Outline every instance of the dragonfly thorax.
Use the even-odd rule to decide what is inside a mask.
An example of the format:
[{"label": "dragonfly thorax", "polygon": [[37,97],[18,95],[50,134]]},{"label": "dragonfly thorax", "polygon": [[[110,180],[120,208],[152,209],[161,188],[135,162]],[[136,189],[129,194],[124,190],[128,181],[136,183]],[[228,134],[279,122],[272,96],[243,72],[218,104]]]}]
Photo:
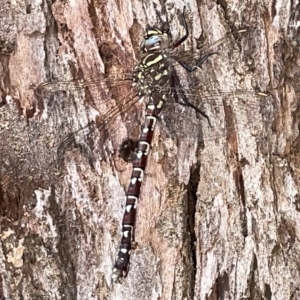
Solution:
[{"label": "dragonfly thorax", "polygon": [[141,41],[140,49],[143,54],[141,59],[139,63],[135,68],[133,74],[133,84],[136,88],[139,94],[140,95],[151,94],[158,91],[169,91],[167,87],[169,83],[170,72],[169,71],[169,64],[167,58],[166,49],[171,48],[171,39],[167,31],[161,30],[157,28],[153,27],[147,27],[145,31],[144,37],[142,43]]},{"label": "dragonfly thorax", "polygon": [[135,87],[140,95],[152,94],[159,91],[163,94],[169,92],[170,67],[166,55],[162,52],[151,52],[146,55],[135,68],[133,74],[133,83]]}]

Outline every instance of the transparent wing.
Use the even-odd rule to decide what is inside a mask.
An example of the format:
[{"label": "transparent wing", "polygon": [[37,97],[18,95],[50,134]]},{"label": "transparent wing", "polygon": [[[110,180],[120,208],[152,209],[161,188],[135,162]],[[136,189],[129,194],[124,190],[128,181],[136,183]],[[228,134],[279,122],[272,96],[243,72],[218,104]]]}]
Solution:
[{"label": "transparent wing", "polygon": [[254,29],[250,28],[248,29],[244,28],[244,29],[237,30],[232,32],[231,31],[226,33],[220,38],[216,40],[211,43],[202,45],[198,45],[197,48],[192,51],[181,50],[177,48],[173,50],[168,54],[174,61],[173,65],[179,65],[178,61],[186,62],[193,64],[202,56],[211,53],[217,53],[223,49],[223,48],[232,49],[232,42],[235,42],[249,36]]},{"label": "transparent wing", "polygon": [[[26,122],[17,115],[17,107],[13,108],[8,104],[0,108],[0,131],[1,135],[0,152],[4,155],[0,156],[0,175],[2,184],[5,184],[5,178],[14,178],[18,182],[27,182],[29,176],[42,187],[47,188],[64,169],[60,167],[59,159],[65,158],[65,151],[77,147],[86,159],[93,159],[94,151],[101,151],[100,156],[103,160],[110,151],[107,147],[107,142],[111,143],[111,137],[118,137],[121,123],[130,129],[121,136],[137,140],[140,129],[140,123],[143,119],[144,104],[138,104],[138,98],[130,87],[130,80],[119,80],[117,85],[112,85],[112,92],[107,92],[107,86],[98,79],[83,83],[71,82],[47,84],[41,89],[44,99],[47,103],[48,114],[46,118],[41,117],[38,121],[33,119]],[[191,108],[177,104],[172,97],[167,101],[159,118],[156,132],[161,140],[172,139],[176,142],[205,142],[217,139],[217,143],[226,143],[230,134],[242,134],[246,131],[253,135],[263,135],[262,127],[267,117],[268,110],[272,111],[273,101],[271,95],[260,94],[252,90],[240,90],[236,89],[226,91],[213,88],[202,90],[198,86],[177,88],[176,92],[183,92],[190,102],[206,113],[210,118],[213,128],[209,127],[206,119],[197,113]],[[123,141],[117,138],[111,149],[118,149]],[[90,114],[91,108],[98,113],[96,118],[84,117]],[[92,101],[81,101],[92,94],[96,98]],[[77,94],[82,96],[77,102]],[[108,76],[106,82],[112,82]],[[13,185],[9,190],[14,191]],[[124,87],[126,92],[122,93]]]},{"label": "transparent wing", "polygon": [[[189,139],[204,141],[218,138],[227,135],[231,132],[239,131],[248,129],[250,130],[262,125],[261,108],[265,101],[270,101],[270,95],[252,90],[238,90],[226,91],[212,90],[204,92],[194,88],[186,89],[182,88],[178,88],[173,91],[183,93],[192,104],[207,114],[208,114],[214,128],[209,128],[207,120],[195,112],[192,108],[183,106],[174,103],[174,100],[166,103],[164,108],[159,118],[161,122],[165,126],[166,134],[172,138],[177,138],[182,140]],[[66,150],[72,148],[81,141],[88,139],[91,134],[97,129],[100,135],[106,136],[114,134],[118,129],[113,126],[114,119],[119,116],[126,115],[130,123],[134,126],[139,128],[141,120],[134,118],[132,110],[136,109],[136,105],[139,99],[133,91],[125,101],[116,102],[114,106],[104,113],[100,114],[95,121],[88,124],[70,135],[62,142],[58,148],[58,156],[61,160]],[[229,126],[226,122],[226,111],[224,107],[231,107],[234,114],[235,120],[232,120]],[[206,136],[201,133],[201,125],[208,128],[208,135]],[[140,107],[140,115],[143,115],[143,108]],[[103,133],[106,129],[107,133]]]},{"label": "transparent wing", "polygon": [[[81,90],[87,87],[91,87],[98,86],[98,88],[115,87],[126,85],[132,80],[132,73],[128,72],[112,72],[108,75],[103,74],[98,77],[88,78],[75,80],[65,81],[58,81],[46,82],[39,85],[35,90],[35,94],[38,98],[46,93],[53,92],[60,90]],[[226,42],[230,41],[234,38],[243,37],[254,29],[241,29],[234,32],[228,32],[223,36],[219,39],[209,44],[205,44],[201,46],[198,50],[193,50],[193,52],[189,52],[185,50],[172,50],[167,54],[172,60],[172,65],[176,66],[180,66],[178,60],[187,62],[191,61],[192,63],[204,54],[217,51],[219,46],[226,46]]]}]

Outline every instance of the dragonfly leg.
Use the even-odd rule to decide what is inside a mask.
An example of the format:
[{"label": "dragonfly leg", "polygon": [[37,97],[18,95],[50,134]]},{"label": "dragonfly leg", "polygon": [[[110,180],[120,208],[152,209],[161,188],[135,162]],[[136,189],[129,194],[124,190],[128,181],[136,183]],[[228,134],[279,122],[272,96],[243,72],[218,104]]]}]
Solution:
[{"label": "dragonfly leg", "polygon": [[195,71],[196,69],[201,68],[201,66],[208,58],[209,57],[215,54],[218,54],[218,52],[213,52],[201,56],[197,61],[196,59],[196,64],[192,66],[191,66],[184,62],[180,61],[177,62],[186,70],[186,71],[191,72]]},{"label": "dragonfly leg", "polygon": [[173,42],[172,48],[176,48],[177,47],[186,40],[189,34],[189,32],[185,17],[184,13],[185,11],[185,7],[184,5],[182,16],[183,20],[183,24],[185,31],[185,32],[184,36],[183,36],[177,40],[178,41]]},{"label": "dragonfly leg", "polygon": [[213,128],[213,126],[211,124],[209,116],[204,112],[188,101],[185,95],[183,96],[184,93],[182,93],[181,97],[183,98],[183,102],[177,101],[176,101],[176,97],[175,96],[175,100],[177,103],[183,106],[185,106],[193,108],[196,112],[196,113],[200,113],[202,116],[206,118],[208,123],[211,128]]},{"label": "dragonfly leg", "polygon": [[[172,93],[174,97],[175,102],[181,105],[193,108],[196,112],[196,113],[200,113],[202,116],[206,118],[210,127],[212,128],[212,126],[209,118],[207,114],[198,108],[193,104],[189,102],[183,90],[180,85],[178,77],[174,69],[170,77],[170,85],[172,89]],[[182,100],[182,101],[179,100],[179,96]]]}]

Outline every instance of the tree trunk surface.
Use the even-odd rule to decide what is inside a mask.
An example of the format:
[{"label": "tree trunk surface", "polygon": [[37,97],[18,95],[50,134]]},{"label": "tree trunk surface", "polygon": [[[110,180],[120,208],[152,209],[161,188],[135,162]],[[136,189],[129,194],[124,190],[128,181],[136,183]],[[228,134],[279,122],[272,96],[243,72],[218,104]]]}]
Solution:
[{"label": "tree trunk surface", "polygon": [[[300,299],[300,205],[298,192],[300,181],[299,129],[300,23],[300,4],[295,1],[244,1],[234,0],[210,1],[112,1],[56,0],[8,1],[0,0],[0,88],[1,96],[0,119],[0,225],[0,299],[123,299],[198,300],[253,299]],[[193,90],[203,88],[229,92],[200,103],[212,122],[212,128],[190,108],[174,103],[167,103],[161,114],[154,136],[138,203],[135,236],[137,245],[132,253],[129,273],[122,284],[112,283],[111,275],[121,236],[121,223],[132,166],[130,158],[134,147],[129,143],[138,139],[145,104],[135,104],[133,110],[116,111],[116,117],[108,124],[88,134],[89,129],[64,141],[68,136],[82,128],[132,96],[130,85],[118,80],[126,73],[130,74],[139,57],[139,47],[146,25],[168,24],[174,40],[185,34],[181,16],[184,8],[190,34],[181,48],[190,54],[199,45],[215,42],[227,32],[247,28],[239,37],[233,36],[211,49],[219,53],[209,57],[200,70],[181,78]],[[254,89],[268,92],[267,96],[257,96],[252,93],[228,93],[237,90],[249,91]],[[83,89],[78,82],[68,83],[75,79],[87,79],[91,84]],[[103,74],[115,79],[115,83],[105,79]],[[37,88],[42,82],[53,82]]]}]

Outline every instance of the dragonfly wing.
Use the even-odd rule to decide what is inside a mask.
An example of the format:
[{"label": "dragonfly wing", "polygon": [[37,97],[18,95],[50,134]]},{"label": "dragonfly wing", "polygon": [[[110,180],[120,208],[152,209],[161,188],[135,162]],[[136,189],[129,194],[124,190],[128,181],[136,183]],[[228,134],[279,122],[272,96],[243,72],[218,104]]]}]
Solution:
[{"label": "dragonfly wing", "polygon": [[[61,162],[67,150],[74,148],[83,143],[88,139],[92,141],[95,139],[91,138],[96,131],[102,144],[104,144],[107,137],[113,137],[115,133],[119,131],[120,129],[117,124],[113,124],[119,116],[122,118],[124,123],[128,122],[133,124],[139,128],[138,121],[136,120],[132,123],[132,116],[135,116],[135,110],[137,110],[136,106],[139,99],[133,91],[126,96],[128,96],[126,100],[117,102],[110,109],[106,110],[99,111],[99,114],[94,121],[87,124],[78,130],[70,134],[59,146],[57,152],[58,158]],[[107,131],[108,134],[104,133]]]},{"label": "dragonfly wing", "polygon": [[231,49],[232,52],[232,45],[229,45],[229,43],[248,36],[252,31],[251,29],[241,29],[233,32],[228,32],[218,39],[209,44],[205,44],[192,51],[180,50],[176,49],[171,51],[168,55],[172,61],[172,65],[177,66],[181,64],[179,62],[189,63],[193,67],[200,58],[210,53],[214,53],[216,54],[224,48]]},{"label": "dragonfly wing", "polygon": [[[179,105],[173,106],[175,109],[174,113],[170,113],[173,107],[167,104],[167,108],[164,109],[161,117],[164,121],[169,133],[183,140],[190,139],[206,141],[224,137],[229,133],[242,131],[247,129],[251,130],[256,128],[260,128],[262,124],[262,107],[272,102],[272,98],[270,94],[261,92],[257,92],[253,90],[237,90],[226,91],[212,90],[209,92],[203,92],[197,89],[177,89],[175,90],[184,93],[188,101],[198,108],[203,112],[209,116],[213,128],[210,127],[206,119],[196,112],[193,108]],[[200,129],[203,125],[207,130],[207,134],[205,137]],[[230,118],[228,112],[231,108],[232,115]],[[234,119],[230,122],[228,120],[228,118]]]},{"label": "dragonfly wing", "polygon": [[[226,91],[212,90],[204,92],[199,89],[193,88],[186,89],[182,88],[176,88],[176,92],[180,91],[185,94],[188,100],[204,112],[208,112],[215,127],[208,131],[208,136],[203,136],[201,129],[201,125],[208,127],[207,123],[205,119],[201,120],[201,116],[195,114],[193,109],[180,106],[173,103],[166,103],[160,118],[171,138],[177,137],[183,140],[190,139],[204,141],[224,137],[230,133],[246,129],[239,127],[239,121],[248,118],[246,123],[248,128],[256,128],[261,122],[261,118],[259,109],[261,101],[267,101],[269,95],[264,93],[259,93],[253,90],[242,90]],[[118,129],[112,125],[114,119],[123,114],[130,120],[132,119],[133,111],[138,100],[137,95],[131,94],[125,102],[121,101],[117,103],[105,113],[98,116],[96,121],[88,124],[79,130],[69,135],[61,144],[58,149],[58,158],[61,160],[67,150],[76,147],[90,136],[93,132],[97,130],[100,136],[105,136],[104,131],[107,130],[109,136],[112,136]],[[236,120],[226,125],[226,107],[232,107],[235,115]],[[139,121],[137,117],[136,120],[132,120],[132,126],[139,127]]]}]

